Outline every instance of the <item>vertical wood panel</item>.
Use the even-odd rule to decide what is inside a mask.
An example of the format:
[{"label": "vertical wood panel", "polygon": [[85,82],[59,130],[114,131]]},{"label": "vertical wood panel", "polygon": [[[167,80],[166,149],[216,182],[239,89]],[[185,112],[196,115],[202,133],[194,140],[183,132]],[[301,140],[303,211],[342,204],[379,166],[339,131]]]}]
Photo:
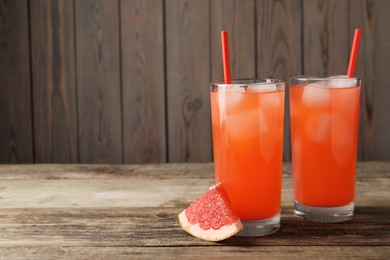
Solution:
[{"label": "vertical wood panel", "polygon": [[213,81],[223,79],[222,56],[220,30],[229,30],[229,45],[231,60],[231,68],[232,78],[254,78],[256,74],[256,70],[255,25],[254,17],[255,13],[255,8],[254,1],[250,0],[245,1],[231,0],[213,0],[211,3],[211,25],[210,23],[211,29],[211,78]]},{"label": "vertical wood panel", "polygon": [[387,74],[390,67],[390,34],[389,30],[390,18],[390,1],[359,0],[361,1],[351,1],[351,23],[350,36],[352,40],[354,28],[362,28],[363,32],[356,70],[356,75],[363,77],[363,85],[361,91],[361,105],[359,137],[360,138],[358,160],[390,160],[390,117],[389,113],[390,83],[390,79]]},{"label": "vertical wood panel", "polygon": [[167,62],[167,84],[169,158],[170,162],[211,161],[211,135],[209,89],[210,74],[209,29],[209,2],[206,0],[192,1],[186,0],[166,0],[166,14]]},{"label": "vertical wood panel", "polygon": [[78,161],[77,150],[77,127],[75,73],[74,22],[73,2],[65,0],[36,0],[30,1],[32,68],[34,107],[35,158],[37,163],[58,162],[65,163]]},{"label": "vertical wood panel", "polygon": [[87,0],[83,1],[75,1],[76,21],[77,82],[78,102],[79,130],[80,162],[83,163],[95,162],[102,163],[118,163],[122,162],[122,144],[120,82],[119,39],[119,24],[118,1],[104,0]]},{"label": "vertical wood panel", "polygon": [[327,1],[321,0],[304,0],[303,4],[304,14],[304,64],[304,74],[317,76],[328,75],[346,75],[350,49],[350,41],[349,36],[350,32],[349,21],[349,8],[348,1],[331,0]]},{"label": "vertical wood panel", "polygon": [[291,161],[290,127],[289,110],[288,78],[294,75],[302,74],[302,59],[301,54],[302,50],[301,37],[301,20],[302,10],[301,1],[297,0],[286,0],[282,1],[264,0],[259,0],[256,2],[257,22],[257,76],[260,78],[278,78],[286,81],[285,112],[283,159],[285,161]]},{"label": "vertical wood panel", "polygon": [[163,26],[163,2],[159,0],[121,0],[121,42],[123,95],[123,124],[124,146],[124,159],[125,163],[145,163],[166,162],[165,112],[165,100],[164,57]]},{"label": "vertical wood panel", "polygon": [[[366,160],[390,160],[390,117],[387,112],[390,82],[385,76],[390,64],[390,36],[386,26],[389,22],[390,1],[358,0],[277,0],[211,0],[192,1],[188,0],[75,0],[0,0],[0,163],[19,162],[39,162],[142,163],[172,161],[212,161],[209,91],[209,81],[222,78],[220,30],[229,29],[233,77],[272,77],[285,79],[295,74],[345,74],[354,28],[362,27],[363,34],[356,74],[363,77],[358,158]],[[290,160],[289,119],[288,98],[286,98],[284,160]]]},{"label": "vertical wood panel", "polygon": [[31,105],[30,65],[29,50],[28,1],[26,0],[12,1],[0,0],[0,163],[28,163],[33,162],[33,147]]}]

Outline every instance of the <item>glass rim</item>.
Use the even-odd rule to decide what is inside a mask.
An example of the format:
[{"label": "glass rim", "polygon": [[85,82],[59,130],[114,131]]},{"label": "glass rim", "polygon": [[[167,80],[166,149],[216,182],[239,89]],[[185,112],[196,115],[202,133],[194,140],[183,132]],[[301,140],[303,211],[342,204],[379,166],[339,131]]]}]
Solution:
[{"label": "glass rim", "polygon": [[303,75],[295,75],[297,76],[293,76],[289,77],[289,81],[293,80],[306,81],[314,81],[328,79],[332,79],[331,76],[332,77],[338,77],[333,79],[341,80],[357,80],[359,81],[363,78],[359,77],[348,77],[345,75],[327,75],[321,76]]},{"label": "glass rim", "polygon": [[232,83],[228,84],[224,83],[224,80],[218,80],[210,82],[210,85],[216,87],[226,86],[237,87],[243,87],[255,85],[278,85],[283,84],[283,86],[286,82],[285,81],[280,79],[266,78],[243,78],[241,79],[231,79]]}]

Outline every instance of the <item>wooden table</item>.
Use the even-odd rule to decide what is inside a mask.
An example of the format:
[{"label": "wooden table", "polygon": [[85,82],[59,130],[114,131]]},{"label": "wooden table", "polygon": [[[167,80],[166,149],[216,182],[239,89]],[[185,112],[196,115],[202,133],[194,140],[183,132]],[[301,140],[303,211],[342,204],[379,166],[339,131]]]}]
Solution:
[{"label": "wooden table", "polygon": [[337,257],[390,258],[390,162],[367,162],[358,164],[357,176],[356,214],[353,220],[340,224],[319,224],[302,221],[293,216],[293,201],[291,183],[291,165],[285,163],[283,173],[282,226],[278,233],[267,237],[253,238],[233,237],[220,243],[206,242],[193,237],[181,230],[176,215],[205,191],[213,182],[213,164],[113,165],[0,165],[0,258],[16,259],[20,258],[39,259],[100,258],[104,259],[151,258],[155,259],[181,257],[204,259],[217,258],[223,259],[243,257],[292,258],[333,258]]}]

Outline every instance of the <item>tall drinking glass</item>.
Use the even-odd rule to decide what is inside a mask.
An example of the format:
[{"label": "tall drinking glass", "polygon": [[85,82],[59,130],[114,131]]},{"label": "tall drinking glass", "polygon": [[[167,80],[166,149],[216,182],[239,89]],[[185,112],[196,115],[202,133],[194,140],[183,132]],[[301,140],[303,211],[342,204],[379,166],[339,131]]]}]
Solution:
[{"label": "tall drinking glass", "polygon": [[211,105],[215,171],[217,183],[221,182],[226,191],[244,226],[244,230],[240,232],[238,236],[263,236],[276,232],[280,226],[281,177],[282,171],[282,158],[284,111],[284,93],[285,85],[283,81],[274,79],[253,79],[249,80],[233,80],[231,85],[221,82],[211,83]]},{"label": "tall drinking glass", "polygon": [[336,76],[323,78],[304,76],[290,78],[290,112],[291,128],[292,162],[295,202],[295,215],[306,220],[316,222],[343,222],[352,218],[354,211],[354,201],[356,166],[360,90],[361,78],[349,78],[345,76]]}]

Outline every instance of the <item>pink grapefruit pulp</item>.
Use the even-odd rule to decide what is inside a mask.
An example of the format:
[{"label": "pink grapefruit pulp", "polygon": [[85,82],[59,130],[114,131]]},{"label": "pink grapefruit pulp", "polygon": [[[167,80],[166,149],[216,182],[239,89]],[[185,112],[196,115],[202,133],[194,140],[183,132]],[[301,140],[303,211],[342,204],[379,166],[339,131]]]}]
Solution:
[{"label": "pink grapefruit pulp", "polygon": [[196,237],[209,241],[219,241],[230,237],[240,232],[244,228],[237,214],[234,210],[230,201],[222,185],[220,183],[209,188],[207,192],[197,199],[185,210],[179,214],[179,221],[183,229],[190,234]]}]

